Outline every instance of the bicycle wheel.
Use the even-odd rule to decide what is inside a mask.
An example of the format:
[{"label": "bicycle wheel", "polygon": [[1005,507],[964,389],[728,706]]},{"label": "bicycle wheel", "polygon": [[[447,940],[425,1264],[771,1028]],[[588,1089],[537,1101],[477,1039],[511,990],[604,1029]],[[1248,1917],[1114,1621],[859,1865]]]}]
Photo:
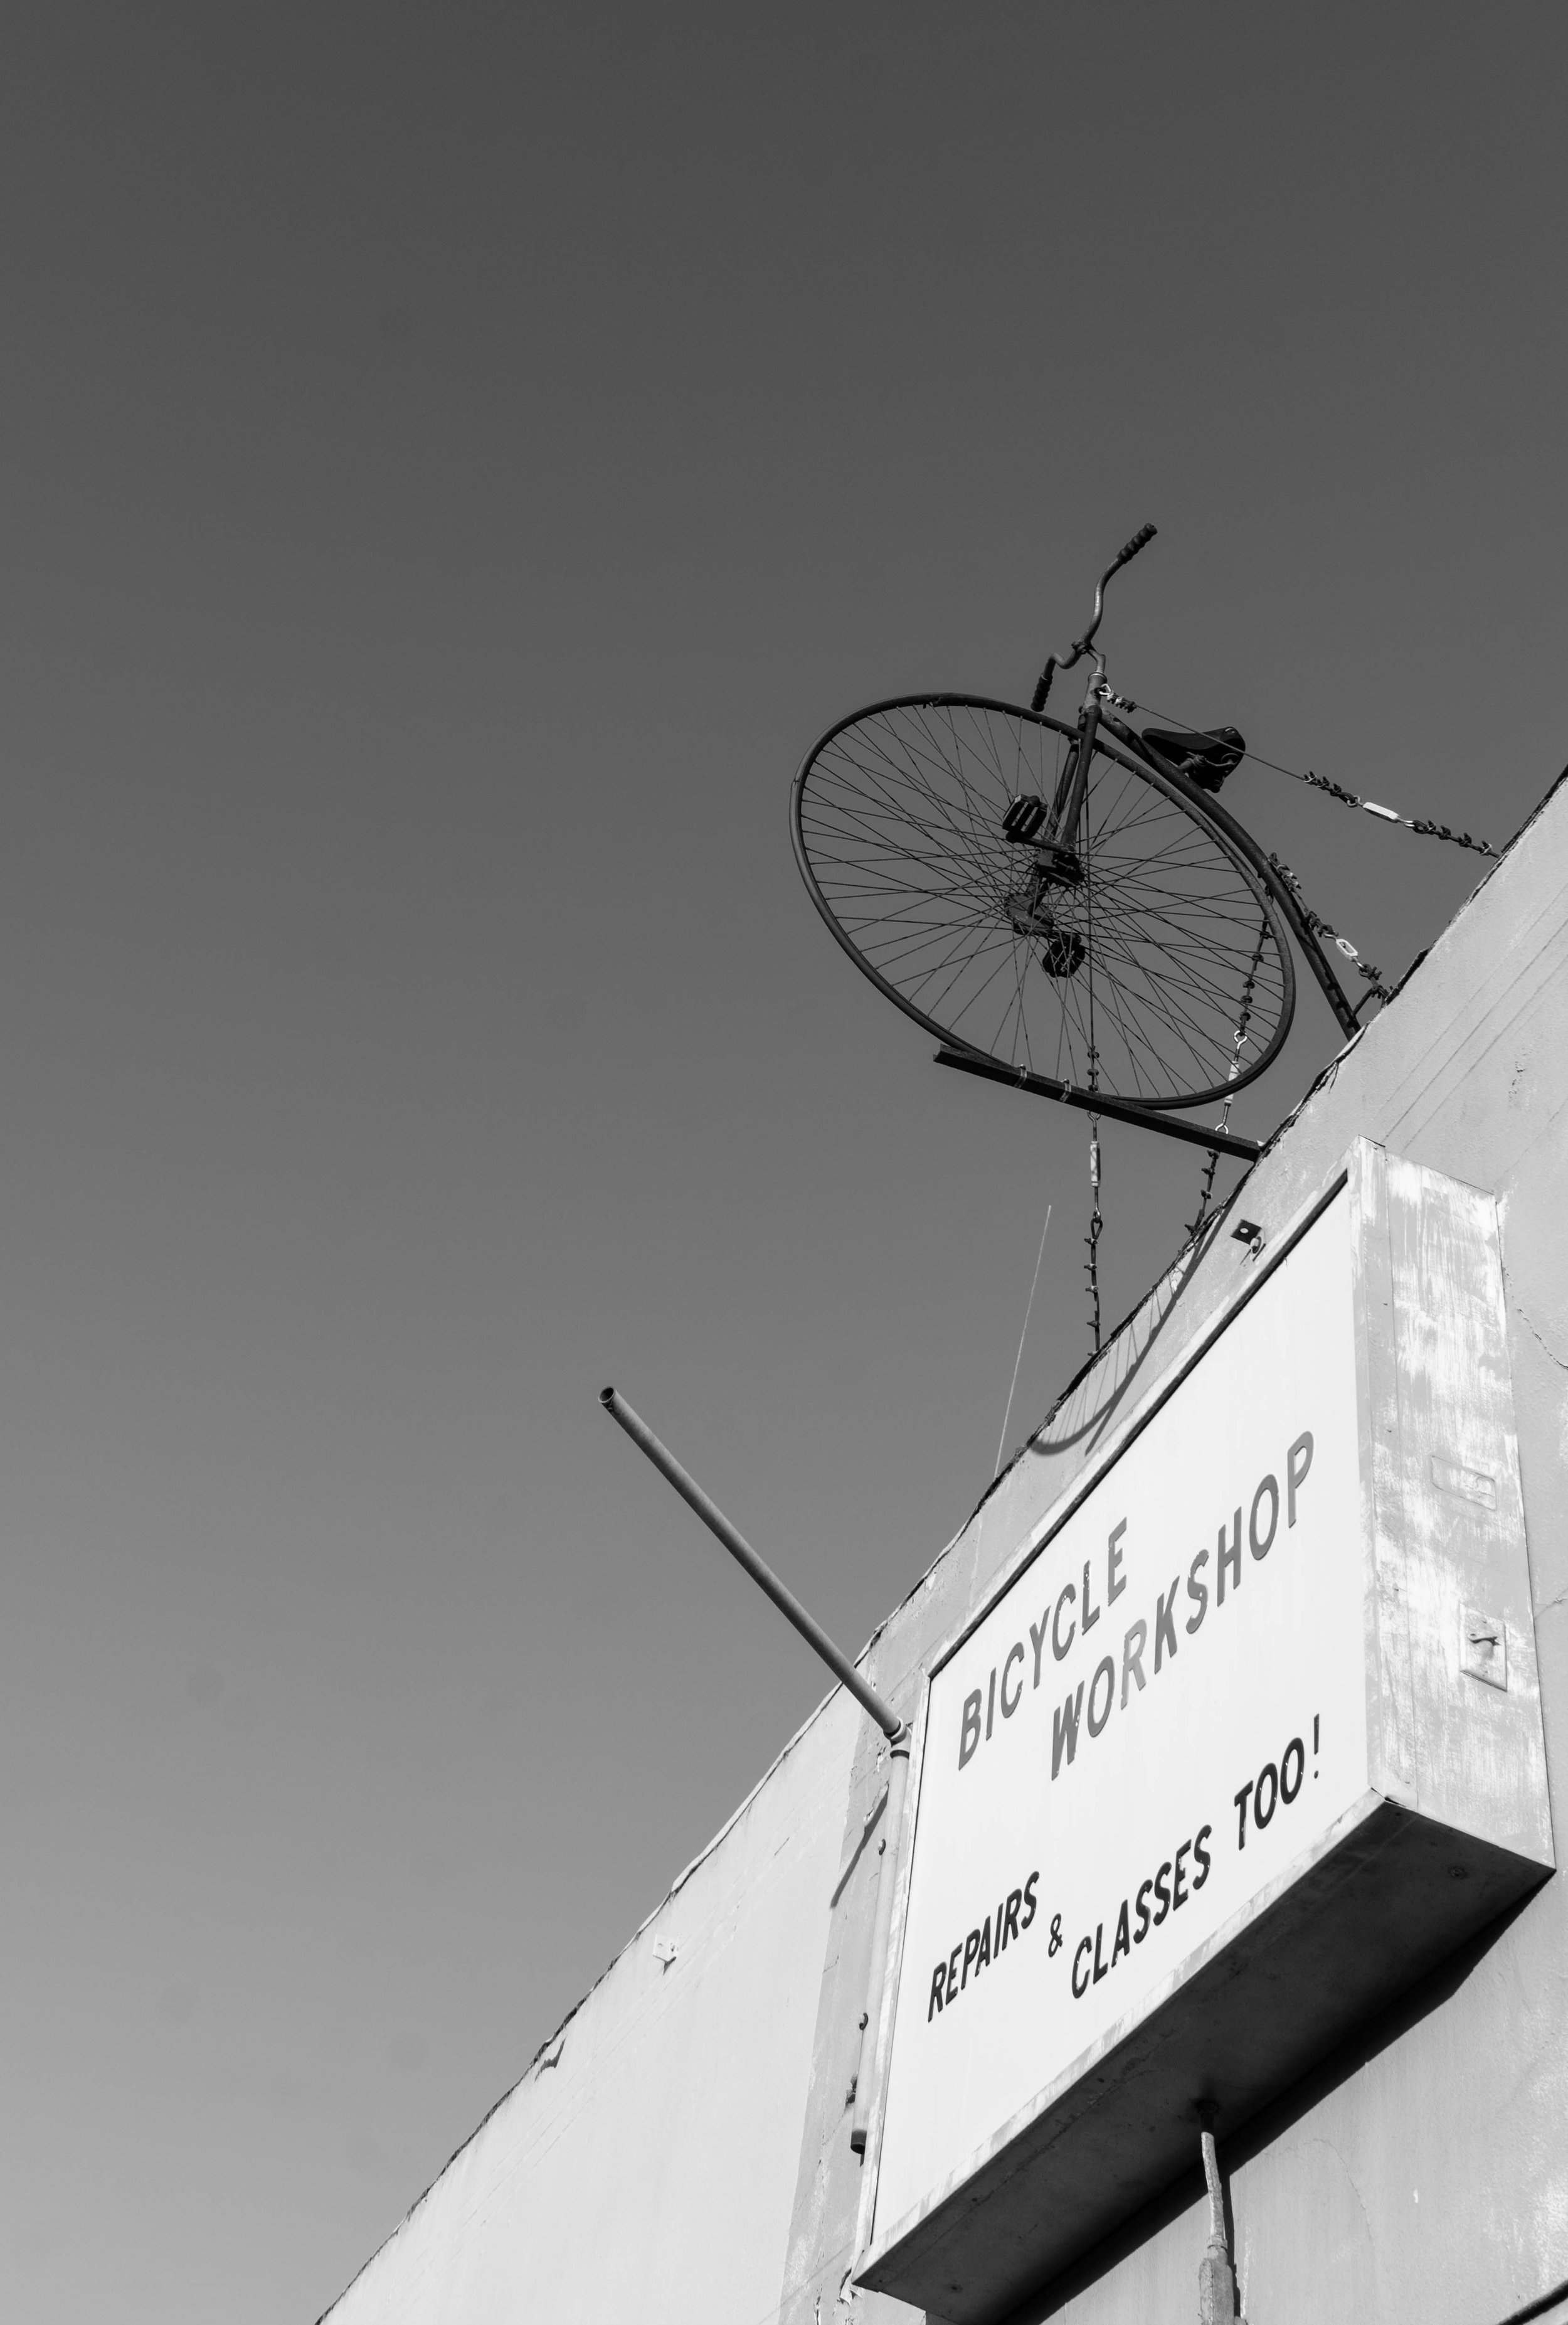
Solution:
[{"label": "bicycle wheel", "polygon": [[817,910],[854,963],[905,1013],[947,1044],[1107,1096],[1166,1108],[1217,1100],[1257,1078],[1282,1045],[1293,1015],[1296,977],[1283,924],[1259,877],[1191,795],[1109,743],[1095,750],[1074,868],[1034,839],[1075,730],[1057,720],[987,699],[942,694],[880,702],[838,723],[808,752],[793,785],[790,824],[798,861]]}]

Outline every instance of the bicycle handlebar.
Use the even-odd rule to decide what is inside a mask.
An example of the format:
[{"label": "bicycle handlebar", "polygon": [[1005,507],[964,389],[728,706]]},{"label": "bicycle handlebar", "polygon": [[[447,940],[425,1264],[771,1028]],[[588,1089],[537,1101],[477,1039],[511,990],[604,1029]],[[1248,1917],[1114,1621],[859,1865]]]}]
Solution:
[{"label": "bicycle handlebar", "polygon": [[1084,634],[1073,645],[1066,656],[1049,655],[1035,690],[1030,707],[1036,715],[1043,709],[1056,670],[1071,668],[1091,646],[1102,617],[1104,594],[1111,579],[1157,536],[1158,527],[1146,523],[1132,536],[1106,568],[1097,586],[1093,617]]},{"label": "bicycle handlebar", "polygon": [[1158,528],[1152,524],[1144,524],[1134,535],[1116,556],[1102,579],[1101,586],[1102,590],[1111,577],[1135,556],[1157,535]]}]

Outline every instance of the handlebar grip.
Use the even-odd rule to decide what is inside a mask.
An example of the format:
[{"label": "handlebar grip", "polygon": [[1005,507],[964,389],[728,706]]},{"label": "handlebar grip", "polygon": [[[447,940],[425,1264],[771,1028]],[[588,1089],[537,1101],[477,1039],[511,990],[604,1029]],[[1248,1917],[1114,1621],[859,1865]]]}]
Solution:
[{"label": "handlebar grip", "polygon": [[1112,570],[1117,570],[1129,561],[1156,536],[1158,528],[1152,524],[1144,524],[1131,538],[1118,554],[1113,562]]},{"label": "handlebar grip", "polygon": [[1042,711],[1048,694],[1057,663],[1056,657],[1053,656],[1048,658],[1041,675],[1036,685],[1030,705],[1031,711],[1037,715]]}]

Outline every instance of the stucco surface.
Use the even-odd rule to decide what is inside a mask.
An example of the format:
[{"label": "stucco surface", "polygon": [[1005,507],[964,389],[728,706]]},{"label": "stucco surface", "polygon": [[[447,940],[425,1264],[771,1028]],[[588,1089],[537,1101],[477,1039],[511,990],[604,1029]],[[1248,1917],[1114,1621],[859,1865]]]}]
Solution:
[{"label": "stucco surface", "polygon": [[[593,2325],[717,2315],[730,2325],[896,2325],[915,2312],[847,2283],[866,2228],[869,2177],[849,2146],[850,2101],[879,1858],[859,1842],[886,1772],[877,1737],[857,1709],[835,1694],[598,1986],[331,2313],[337,2325],[480,2325],[527,2317]],[[1522,2311],[1568,2320],[1568,1885],[1562,1874],[1227,2142],[1224,2162],[1244,2308],[1252,2325],[1317,2325],[1329,2313],[1449,2325],[1501,2325]],[[1568,1790],[1568,789],[1560,790],[1462,911],[1390,1007],[1342,1054],[1245,1181],[1244,1214],[1277,1232],[1359,1136],[1494,1194],[1500,1212],[1511,1366],[1558,1864],[1564,1860]],[[1232,1291],[1250,1259],[1220,1223],[1063,1403],[864,1653],[876,1683],[908,1715],[925,1664],[992,1592],[1038,1523]],[[1014,2324],[1132,2325],[1195,2314],[1197,2264],[1207,2235],[1194,2132],[1194,2173],[1016,2313]]]},{"label": "stucco surface", "polygon": [[691,1869],[329,2313],[334,2325],[512,2325],[525,2319],[595,2325],[612,2319],[681,2325],[709,2301],[733,2325],[761,2325],[777,2314],[810,2065],[829,1898],[838,1872],[844,1800],[862,1714],[836,1693],[800,1732],[715,1846]]},{"label": "stucco surface", "polygon": [[[1503,2320],[1568,2283],[1568,1898],[1561,1872],[1523,1909],[1231,2143],[1228,2158],[1241,2292],[1251,2325],[1305,2325],[1334,2310],[1461,2325]],[[1394,1005],[1351,1046],[1247,1180],[1241,1208],[1269,1232],[1285,1225],[1357,1135],[1496,1194],[1501,1209],[1510,1349],[1559,1864],[1568,1787],[1568,790],[1561,790],[1455,920]],[[884,1681],[896,1684],[959,1626],[1119,1422],[1150,1392],[1251,1261],[1221,1228],[1179,1281],[1167,1280],[1131,1329],[1028,1446],[876,1645]],[[1207,2226],[1194,2182],[1019,2311],[1021,2320],[1070,2315],[1075,2325],[1192,2312]]]}]

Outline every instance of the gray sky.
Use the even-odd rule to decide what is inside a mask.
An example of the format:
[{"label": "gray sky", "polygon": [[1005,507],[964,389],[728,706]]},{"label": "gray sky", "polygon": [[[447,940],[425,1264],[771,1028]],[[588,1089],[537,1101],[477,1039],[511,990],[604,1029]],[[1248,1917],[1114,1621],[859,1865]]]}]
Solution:
[{"label": "gray sky", "polygon": [[[7,1908],[0,1922],[0,2311],[30,2320],[309,2320],[332,2298],[772,1756],[821,1690],[811,1660],[596,1410],[601,1382],[621,1385],[845,1642],[855,1645],[962,1522],[989,1478],[1046,1201],[1056,1206],[1010,1437],[1019,1440],[1086,1353],[1082,1120],[932,1069],[929,1042],[853,974],[809,909],[786,838],[788,783],[812,736],[862,699],[938,685],[1026,697],[1046,648],[1080,627],[1100,564],[1145,519],[1161,538],[1117,588],[1103,639],[1123,689],[1402,808],[1508,838],[1565,758],[1563,16],[1540,7],[496,8],[70,6],[13,5],[0,39],[0,1739]],[[1434,937],[1481,866],[1249,769],[1226,799],[1301,871],[1316,907],[1394,973]],[[1107,1306],[1120,1314],[1179,1244],[1198,1158],[1107,1130]],[[1328,1013],[1305,993],[1288,1051],[1237,1118],[1269,1127],[1333,1047]]]}]

